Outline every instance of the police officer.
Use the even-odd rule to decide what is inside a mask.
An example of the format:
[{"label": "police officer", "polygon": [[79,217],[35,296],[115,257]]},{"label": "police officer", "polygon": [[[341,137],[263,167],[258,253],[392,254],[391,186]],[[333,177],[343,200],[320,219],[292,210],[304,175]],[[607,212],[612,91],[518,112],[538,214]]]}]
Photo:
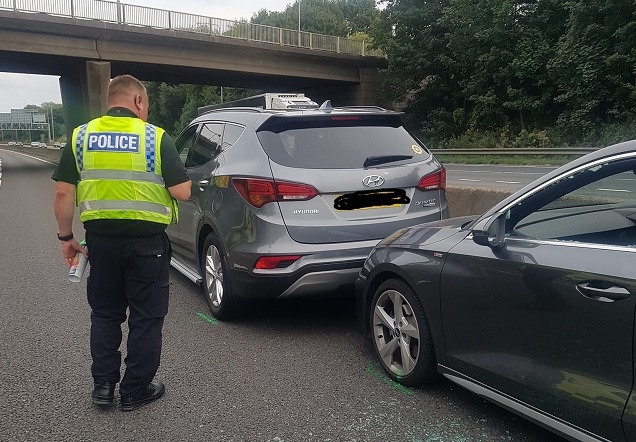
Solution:
[{"label": "police officer", "polygon": [[[160,398],[165,390],[164,384],[154,379],[160,363],[163,322],[168,309],[169,268],[171,249],[165,230],[168,224],[176,221],[178,214],[177,200],[188,200],[191,190],[191,184],[172,139],[160,128],[147,123],[148,97],[144,85],[132,76],[122,75],[111,80],[108,90],[108,114],[75,128],[71,141],[63,151],[59,165],[52,178],[56,181],[53,203],[63,258],[69,268],[74,256],[79,252],[89,258],[90,270],[87,285],[87,298],[92,311],[90,342],[94,386],[92,398],[96,405],[113,406],[115,385],[120,381],[122,325],[128,316],[128,335],[125,373],[119,387],[121,411],[131,411]],[[72,227],[76,203],[86,232],[87,251],[74,238]]]}]

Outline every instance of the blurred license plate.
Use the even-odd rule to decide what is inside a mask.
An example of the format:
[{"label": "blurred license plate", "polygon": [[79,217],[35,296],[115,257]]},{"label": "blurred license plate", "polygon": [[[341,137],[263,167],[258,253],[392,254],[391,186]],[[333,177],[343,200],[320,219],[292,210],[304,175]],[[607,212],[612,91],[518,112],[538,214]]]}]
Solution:
[{"label": "blurred license plate", "polygon": [[381,208],[398,207],[404,204],[410,204],[410,199],[403,189],[384,189],[382,190],[362,191],[342,195],[334,199],[334,209],[344,211],[362,209]]}]

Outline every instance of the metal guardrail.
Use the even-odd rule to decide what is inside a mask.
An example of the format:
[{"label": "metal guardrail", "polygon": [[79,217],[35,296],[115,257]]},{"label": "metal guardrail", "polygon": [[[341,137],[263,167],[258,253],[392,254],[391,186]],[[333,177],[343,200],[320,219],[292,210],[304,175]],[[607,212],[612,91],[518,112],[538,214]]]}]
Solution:
[{"label": "metal guardrail", "polygon": [[478,149],[430,149],[433,154],[438,155],[545,155],[584,155],[599,150],[596,148],[546,148],[542,149],[536,148],[512,148]]},{"label": "metal guardrail", "polygon": [[119,1],[100,0],[0,0],[0,9],[31,13],[36,12],[57,16],[86,19],[151,28],[183,31],[269,43],[285,46],[293,46],[308,49],[356,55],[385,57],[381,51],[368,48],[368,42],[301,31],[254,24],[244,21],[237,21],[141,6],[126,4]]}]

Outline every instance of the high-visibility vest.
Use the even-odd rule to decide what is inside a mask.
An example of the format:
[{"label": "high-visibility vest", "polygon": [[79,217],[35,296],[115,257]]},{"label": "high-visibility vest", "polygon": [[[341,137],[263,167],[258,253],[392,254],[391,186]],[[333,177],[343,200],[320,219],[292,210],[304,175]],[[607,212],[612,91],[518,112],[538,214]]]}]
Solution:
[{"label": "high-visibility vest", "polygon": [[79,208],[81,221],[109,219],[118,219],[148,221],[164,224],[176,223],[178,216],[178,205],[165,186],[161,173],[161,140],[164,133],[163,129],[144,122],[138,118],[103,116],[76,128],[73,133],[72,144],[80,179],[77,188],[77,204]]}]

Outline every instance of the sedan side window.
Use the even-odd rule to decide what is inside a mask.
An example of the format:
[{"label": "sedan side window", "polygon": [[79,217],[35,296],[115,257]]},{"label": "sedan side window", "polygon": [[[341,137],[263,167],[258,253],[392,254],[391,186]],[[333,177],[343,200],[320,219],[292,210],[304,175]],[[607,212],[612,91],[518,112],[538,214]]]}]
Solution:
[{"label": "sedan side window", "polygon": [[512,237],[530,237],[540,239],[584,242],[609,245],[636,246],[636,159],[621,159],[591,165],[574,171],[562,177],[540,191],[512,207],[507,215],[506,232]]}]

